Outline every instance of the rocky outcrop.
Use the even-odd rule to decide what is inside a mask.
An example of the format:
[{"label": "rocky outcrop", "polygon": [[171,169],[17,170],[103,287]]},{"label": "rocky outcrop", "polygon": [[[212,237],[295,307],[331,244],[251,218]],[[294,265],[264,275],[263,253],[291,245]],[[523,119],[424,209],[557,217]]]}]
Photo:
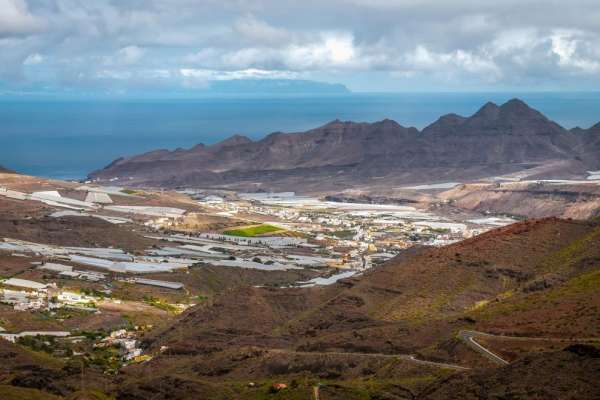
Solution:
[{"label": "rocky outcrop", "polygon": [[524,217],[537,218],[553,216],[560,216],[565,218],[588,219],[597,217],[600,212],[600,187],[594,183],[573,185],[568,183],[560,184],[531,181],[523,182],[481,183],[463,184],[437,195],[439,199],[451,202],[452,205],[462,209],[495,214],[505,214]]}]

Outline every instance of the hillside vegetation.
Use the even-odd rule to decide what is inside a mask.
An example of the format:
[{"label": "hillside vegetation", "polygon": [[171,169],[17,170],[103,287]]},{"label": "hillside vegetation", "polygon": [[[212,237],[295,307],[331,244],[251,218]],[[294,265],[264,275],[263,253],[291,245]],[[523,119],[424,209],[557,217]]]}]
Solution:
[{"label": "hillside vegetation", "polygon": [[[600,395],[597,383],[600,353],[600,220],[580,221],[550,218],[518,222],[445,247],[422,247],[402,253],[381,266],[326,287],[284,288],[279,285],[291,273],[296,281],[310,279],[308,272],[282,272],[270,275],[265,286],[264,271],[248,273],[217,267],[195,266],[185,278],[186,285],[196,281],[209,296],[198,299],[197,305],[176,316],[161,312],[161,322],[139,336],[149,361],[124,367],[113,376],[93,367],[94,360],[74,359],[67,361],[51,353],[31,350],[25,342],[17,344],[1,341],[0,398],[64,399],[83,398],[134,400],[151,398],[177,400],[193,398],[220,399],[306,399],[318,393],[321,399],[460,399],[493,398],[543,399],[558,398],[597,399]],[[471,332],[478,343],[510,364],[496,362],[468,342],[464,332]],[[54,221],[39,219],[39,232],[54,231]],[[29,267],[18,257],[6,257],[15,270]],[[29,221],[13,227],[13,234],[28,235]],[[74,238],[66,233],[53,239],[68,242]],[[155,279],[170,279],[170,273],[155,275]],[[127,288],[114,286],[115,293],[127,292]],[[70,318],[65,324],[77,324],[77,318]],[[81,241],[93,233],[85,229]]]},{"label": "hillside vegetation", "polygon": [[[169,327],[147,338],[148,351],[157,353],[163,345],[170,350],[147,363],[127,369],[127,385],[120,389],[120,396],[129,399],[143,398],[156,379],[182,379],[188,389],[201,391],[218,383],[220,390],[233,390],[243,382],[260,381],[264,391],[246,398],[262,398],[257,394],[266,391],[266,378],[297,384],[272,398],[294,398],[305,395],[317,383],[328,383],[324,391],[331,398],[459,398],[443,397],[456,382],[463,382],[476,391],[499,386],[503,376],[518,376],[528,358],[549,365],[539,382],[545,382],[543,388],[528,374],[507,389],[519,398],[541,398],[540,393],[550,396],[563,390],[548,378],[560,368],[563,377],[556,384],[574,379],[582,365],[595,366],[594,351],[588,350],[582,354],[560,350],[581,340],[590,346],[588,339],[599,337],[600,275],[600,241],[598,221],[580,222],[550,218],[517,223],[447,247],[431,248],[395,259],[361,277],[348,279],[330,287],[304,289],[240,288],[217,297],[213,304],[191,309]],[[466,345],[456,335],[464,329],[522,337],[550,337],[555,341],[523,341],[511,356],[515,364],[500,368]],[[417,364],[401,357],[410,353],[419,359],[473,368],[475,372],[466,374],[443,366]],[[498,336],[485,342],[504,353],[513,342]],[[589,384],[581,398],[591,398],[599,392]],[[528,385],[535,385],[530,397],[523,390]]]}]

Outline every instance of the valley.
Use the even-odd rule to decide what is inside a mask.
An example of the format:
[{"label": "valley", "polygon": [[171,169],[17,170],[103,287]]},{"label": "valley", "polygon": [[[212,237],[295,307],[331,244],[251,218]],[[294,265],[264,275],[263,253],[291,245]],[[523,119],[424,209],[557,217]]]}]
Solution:
[{"label": "valley", "polygon": [[600,33],[600,1],[574,0],[568,2],[532,0],[469,1],[343,0],[312,1],[266,0],[221,1],[201,0],[0,0],[0,400],[600,400]]},{"label": "valley", "polygon": [[[0,174],[2,295],[0,308],[1,344],[12,355],[1,376],[0,393],[10,399],[30,393],[41,398],[91,398],[142,399],[152,393],[160,398],[186,399],[191,395],[212,398],[405,398],[434,399],[451,389],[470,398],[452,385],[477,386],[484,380],[489,389],[531,356],[538,362],[593,367],[599,342],[598,317],[597,242],[600,238],[597,220],[593,220],[596,181],[553,181],[461,184],[456,182],[401,187],[395,192],[353,188],[337,194],[299,194],[188,188],[169,191],[58,181],[7,173]],[[490,212],[507,201],[488,193],[520,190],[520,184],[545,196],[564,196],[569,205],[546,210],[572,219],[546,218],[520,221],[531,209],[519,215]],[[549,384],[542,390],[551,398],[565,388]],[[518,397],[522,389],[520,381],[503,389]],[[590,213],[567,213],[576,206]],[[587,389],[591,399],[595,390],[591,382]],[[486,197],[484,201],[473,201],[473,196]],[[535,204],[534,196],[522,201]]]},{"label": "valley", "polygon": [[[238,135],[216,145],[172,152],[158,151],[116,162],[82,182],[44,179],[6,171],[0,174],[0,339],[11,359],[0,376],[0,394],[16,399],[25,395],[61,399],[81,398],[131,400],[154,398],[356,399],[597,398],[594,370],[599,366],[600,270],[600,177],[594,155],[586,151],[596,129],[567,131],[518,100],[514,99],[499,107],[489,102],[471,117],[445,116],[419,133],[388,120],[369,125],[337,121],[307,133],[271,135],[257,143]],[[549,365],[533,376],[527,364]],[[578,386],[563,384],[577,378]]]}]

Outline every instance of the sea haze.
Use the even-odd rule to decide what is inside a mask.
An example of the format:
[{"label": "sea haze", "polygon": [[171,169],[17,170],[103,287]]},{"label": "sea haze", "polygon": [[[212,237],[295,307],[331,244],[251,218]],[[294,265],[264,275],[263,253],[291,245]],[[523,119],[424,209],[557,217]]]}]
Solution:
[{"label": "sea haze", "polygon": [[460,94],[454,93],[432,94],[349,94],[318,96],[249,97],[239,98],[226,97],[189,100],[123,100],[119,101],[69,100],[46,101],[38,100],[0,100],[0,165],[28,174],[65,179],[83,179],[89,172],[104,166],[116,158],[160,148],[190,147],[199,143],[211,144],[237,133],[257,140],[274,131],[301,131],[316,127],[335,119],[370,122],[387,118],[393,119],[405,126],[414,126],[420,129],[447,113],[470,115],[488,101],[502,103],[513,97],[518,97],[568,129],[577,126],[586,128],[600,120],[600,93],[478,93]]}]

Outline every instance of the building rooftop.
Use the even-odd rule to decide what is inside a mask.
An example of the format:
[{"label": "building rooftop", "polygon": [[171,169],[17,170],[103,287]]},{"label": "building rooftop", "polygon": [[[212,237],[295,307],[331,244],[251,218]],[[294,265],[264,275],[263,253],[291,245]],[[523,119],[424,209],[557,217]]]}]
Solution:
[{"label": "building rooftop", "polygon": [[47,284],[45,284],[33,281],[23,279],[15,278],[10,278],[3,281],[1,282],[5,285],[34,289],[43,289],[47,287]]}]

